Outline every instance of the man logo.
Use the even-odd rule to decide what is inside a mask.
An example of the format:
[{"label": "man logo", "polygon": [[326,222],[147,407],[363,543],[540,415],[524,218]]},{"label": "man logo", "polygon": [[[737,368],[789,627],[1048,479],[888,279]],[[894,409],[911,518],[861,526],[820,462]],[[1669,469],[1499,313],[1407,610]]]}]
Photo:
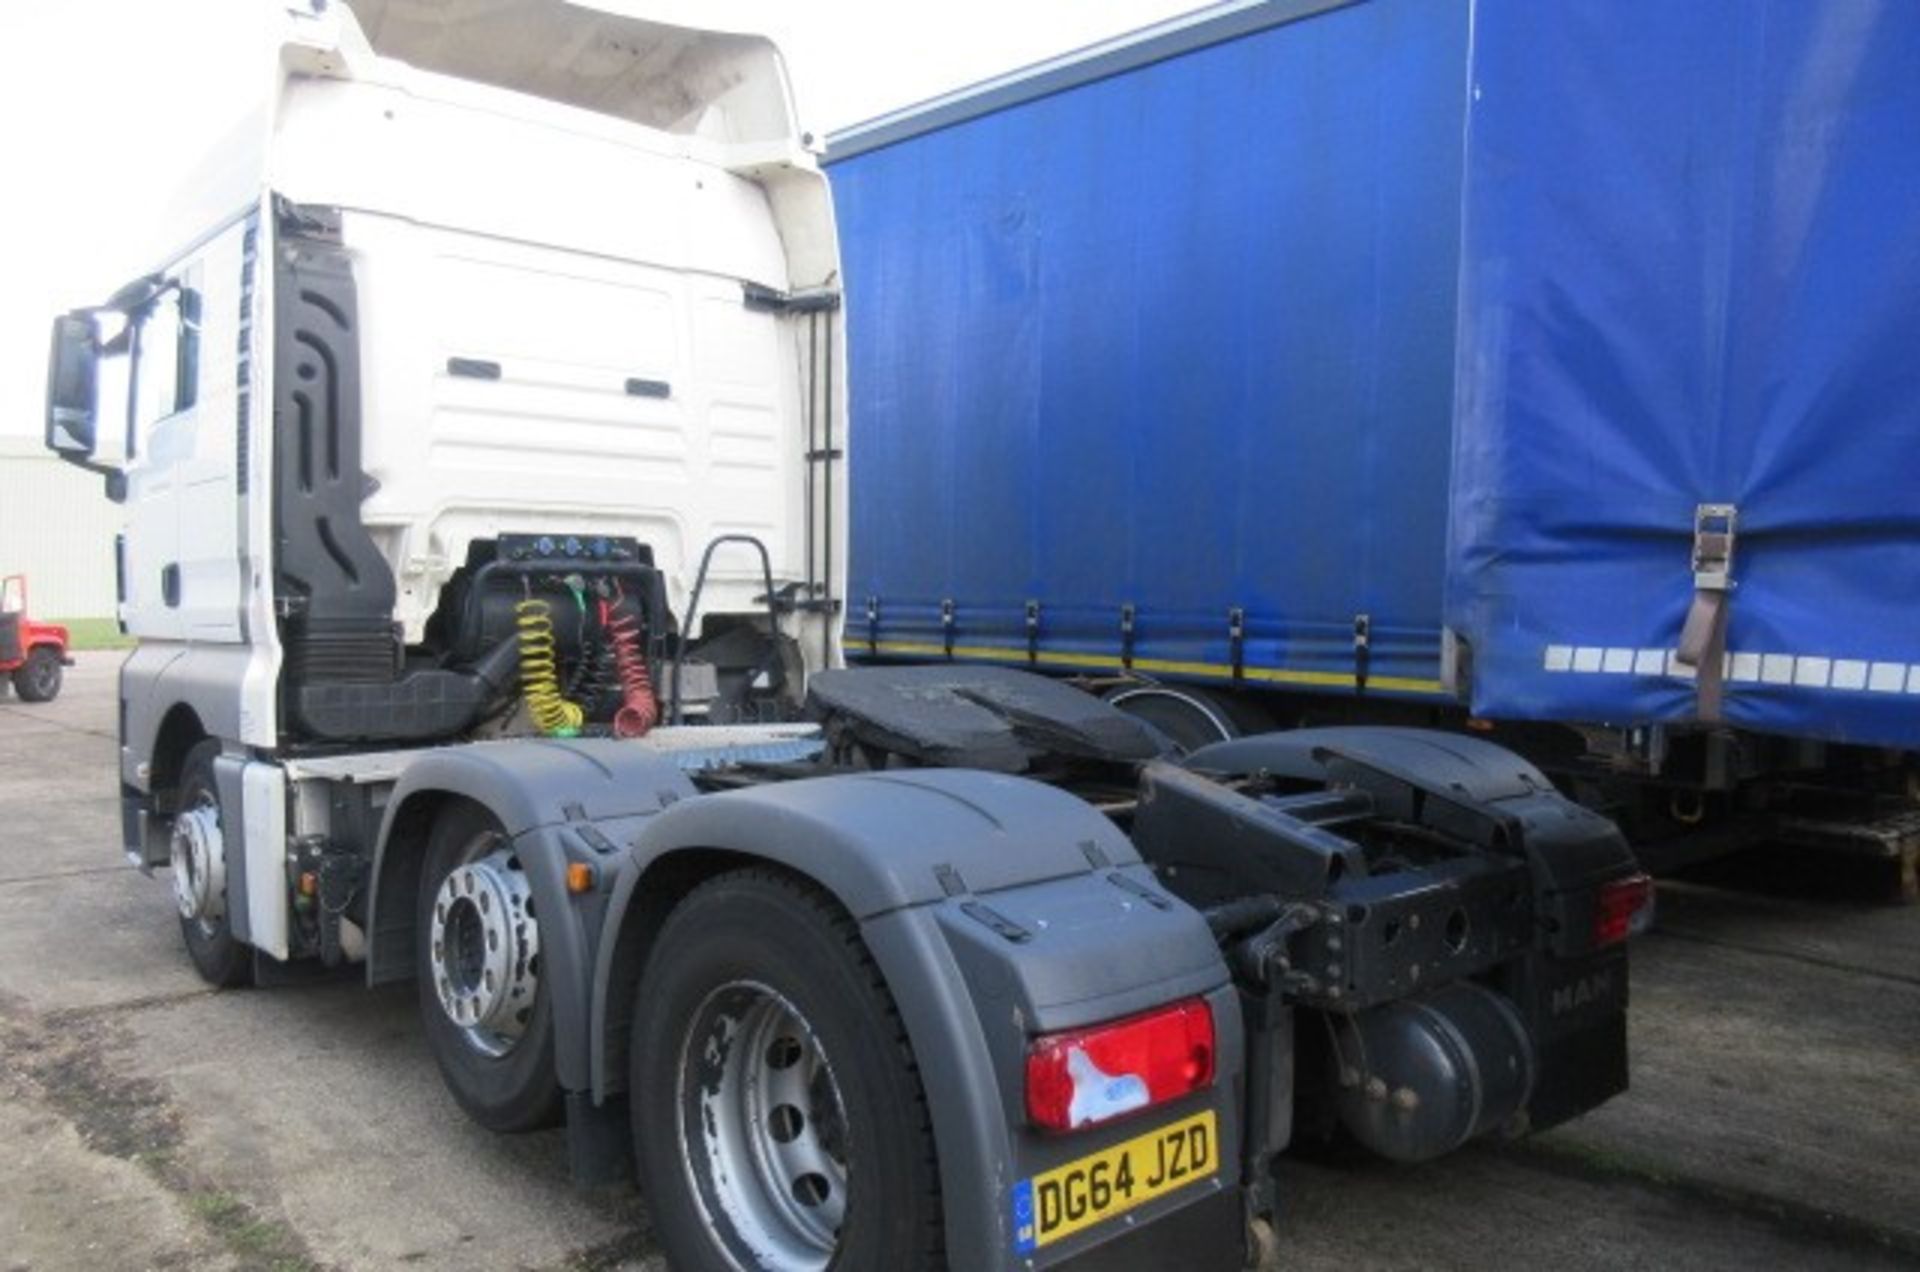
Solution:
[{"label": "man logo", "polygon": [[1613,972],[1609,970],[1578,979],[1556,988],[1552,991],[1550,999],[1550,1012],[1553,1016],[1558,1017],[1610,997],[1613,989]]}]

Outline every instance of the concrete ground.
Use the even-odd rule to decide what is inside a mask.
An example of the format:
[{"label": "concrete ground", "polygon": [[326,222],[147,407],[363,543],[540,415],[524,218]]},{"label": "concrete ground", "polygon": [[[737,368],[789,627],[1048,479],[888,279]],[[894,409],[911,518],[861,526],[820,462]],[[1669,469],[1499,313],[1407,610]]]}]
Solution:
[{"label": "concrete ground", "polygon": [[[629,1189],[584,1194],[569,1185],[559,1133],[503,1139],[470,1126],[445,1094],[417,1033],[411,987],[369,993],[351,981],[213,995],[199,984],[181,949],[166,887],[119,864],[113,690],[118,654],[82,655],[61,698],[46,706],[0,703],[0,1270],[162,1268],[657,1268],[643,1204]],[[1836,1268],[1920,1266],[1920,911],[1770,899],[1701,885],[1662,885],[1660,924],[1634,950],[1634,1091],[1593,1115],[1527,1143],[1480,1147],[1424,1168],[1289,1165],[1280,1254],[1287,1268]]]}]

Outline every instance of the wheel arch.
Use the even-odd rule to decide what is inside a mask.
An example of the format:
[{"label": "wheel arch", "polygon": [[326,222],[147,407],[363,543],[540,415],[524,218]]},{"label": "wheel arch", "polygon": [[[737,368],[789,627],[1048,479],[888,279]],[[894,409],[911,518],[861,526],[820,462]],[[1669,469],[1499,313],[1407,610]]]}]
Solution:
[{"label": "wheel arch", "polygon": [[149,789],[153,796],[156,812],[171,813],[183,772],[186,758],[197,745],[211,737],[196,709],[189,702],[179,701],[170,706],[162,717],[149,751]]},{"label": "wheel arch", "polygon": [[450,802],[469,801],[490,813],[508,837],[518,842],[543,829],[648,814],[697,793],[683,773],[659,758],[609,740],[518,740],[472,744],[429,751],[407,766],[390,793],[370,862],[368,975],[370,985],[410,978],[414,915],[410,882],[417,888],[419,856],[434,820]]},{"label": "wheel arch", "polygon": [[591,1045],[593,1091],[597,1099],[625,1090],[633,1000],[644,965],[667,918],[689,894],[709,879],[734,871],[756,867],[777,869],[834,896],[830,888],[812,875],[757,852],[694,846],[667,851],[643,867],[622,871],[611,897],[594,975]]},{"label": "wheel arch", "polygon": [[[887,774],[846,774],[753,787],[701,798],[656,816],[640,833],[610,895],[593,978],[593,1088],[597,1099],[620,1091],[625,1081],[627,1003],[658,925],[689,890],[718,872],[744,866],[771,866],[817,886],[866,929],[873,919],[965,893],[985,893],[1088,872],[1096,861],[1121,868],[1140,861],[1131,843],[1110,821],[1075,796],[1035,781],[978,771],[929,769]],[[933,968],[874,949],[883,975],[897,994],[920,990]]]},{"label": "wheel arch", "polygon": [[413,978],[418,900],[425,846],[435,820],[454,804],[474,804],[494,817],[521,857],[539,915],[544,978],[553,986],[552,1007],[558,1077],[567,1091],[586,1091],[589,1079],[588,1047],[594,942],[601,909],[598,891],[576,896],[568,888],[567,867],[581,860],[611,874],[617,860],[615,838],[629,835],[628,825],[698,793],[684,774],[662,758],[614,740],[521,740],[472,744],[429,751],[407,766],[391,791],[369,864],[366,973],[369,986]]},{"label": "wheel arch", "polygon": [[369,986],[413,978],[412,950],[417,920],[415,904],[426,845],[435,822],[454,804],[470,803],[494,814],[486,802],[467,792],[430,787],[413,790],[389,803],[369,873],[370,888],[367,911],[367,978]]}]

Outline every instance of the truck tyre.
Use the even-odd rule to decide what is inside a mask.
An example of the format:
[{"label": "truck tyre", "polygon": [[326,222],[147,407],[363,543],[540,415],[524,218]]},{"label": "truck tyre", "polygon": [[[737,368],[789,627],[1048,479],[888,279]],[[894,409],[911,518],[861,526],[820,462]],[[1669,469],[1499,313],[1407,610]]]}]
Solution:
[{"label": "truck tyre", "polygon": [[945,1267],[940,1185],[928,1109],[909,1041],[890,994],[852,919],[818,889],[773,870],[745,870],[716,877],[696,889],[663,923],[635,994],[630,1051],[629,1092],[638,1176],[669,1263],[678,1270],[765,1268],[791,1272],[826,1268],[925,1269]]},{"label": "truck tyre", "polygon": [[56,697],[61,687],[64,669],[58,651],[45,646],[33,648],[24,663],[12,672],[11,679],[14,690],[21,701],[32,703],[48,702]]},{"label": "truck tyre", "polygon": [[252,950],[237,940],[232,932],[226,869],[226,829],[229,820],[222,808],[214,773],[214,761],[222,751],[219,741],[207,738],[194,746],[183,761],[177,805],[171,833],[171,874],[184,942],[199,975],[208,983],[219,988],[234,988],[248,983],[252,973]]},{"label": "truck tyre", "polygon": [[417,903],[417,980],[420,1011],[428,1044],[450,1092],[472,1120],[496,1132],[523,1132],[557,1124],[562,1113],[549,994],[542,988],[537,915],[528,879],[510,842],[490,812],[464,801],[447,808],[435,822],[427,843]]},{"label": "truck tyre", "polygon": [[1210,744],[1273,729],[1273,723],[1260,708],[1239,699],[1190,686],[1150,683],[1129,684],[1109,692],[1105,699],[1118,709],[1153,726],[1184,754]]}]

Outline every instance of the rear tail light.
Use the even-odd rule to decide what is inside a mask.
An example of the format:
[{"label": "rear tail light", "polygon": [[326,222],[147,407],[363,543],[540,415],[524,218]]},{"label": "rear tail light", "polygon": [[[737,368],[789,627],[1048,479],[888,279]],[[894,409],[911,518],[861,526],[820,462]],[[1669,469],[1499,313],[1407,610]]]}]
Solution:
[{"label": "rear tail light", "polygon": [[1103,1025],[1041,1036],[1029,1046],[1026,1067],[1026,1096],[1029,1119],[1042,1128],[1061,1131],[1092,1125],[1173,1100],[1211,1085],[1215,1075],[1215,1034],[1211,1008],[1199,998]]},{"label": "rear tail light", "polygon": [[1645,873],[1638,873],[1603,885],[1600,890],[1596,909],[1593,935],[1596,946],[1609,946],[1623,941],[1636,930],[1636,919],[1646,911],[1653,897],[1653,883]]}]

